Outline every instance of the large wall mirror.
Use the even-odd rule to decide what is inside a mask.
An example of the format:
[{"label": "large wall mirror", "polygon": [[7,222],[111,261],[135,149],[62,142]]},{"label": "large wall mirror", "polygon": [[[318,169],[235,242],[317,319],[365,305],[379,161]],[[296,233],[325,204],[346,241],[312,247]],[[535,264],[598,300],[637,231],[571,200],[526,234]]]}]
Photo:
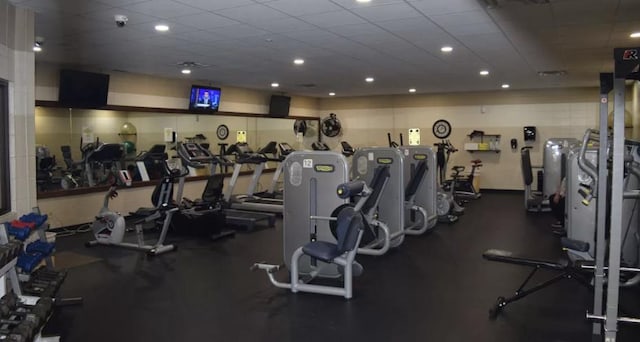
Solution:
[{"label": "large wall mirror", "polygon": [[[212,154],[220,154],[220,144],[233,144],[237,142],[238,132],[246,132],[246,142],[255,151],[273,141],[287,143],[296,150],[310,149],[312,142],[318,140],[319,118],[307,117],[271,118],[253,114],[231,113],[195,114],[174,110],[168,111],[121,107],[109,110],[59,108],[54,105],[37,105],[35,115],[36,161],[38,194],[51,195],[55,192],[60,195],[77,193],[73,189],[84,189],[109,185],[117,175],[112,171],[119,169],[128,169],[134,178],[134,184],[148,179],[153,180],[162,177],[157,158],[166,152],[170,158],[175,154],[173,142],[167,142],[174,132],[177,141],[194,141],[207,144]],[[103,144],[112,147],[112,151],[104,148],[104,162],[87,165],[86,156],[94,149]],[[296,120],[303,120],[307,130],[303,137],[294,130]],[[146,175],[141,176],[138,165],[144,159]],[[207,175],[209,170],[199,171],[198,175]]]}]

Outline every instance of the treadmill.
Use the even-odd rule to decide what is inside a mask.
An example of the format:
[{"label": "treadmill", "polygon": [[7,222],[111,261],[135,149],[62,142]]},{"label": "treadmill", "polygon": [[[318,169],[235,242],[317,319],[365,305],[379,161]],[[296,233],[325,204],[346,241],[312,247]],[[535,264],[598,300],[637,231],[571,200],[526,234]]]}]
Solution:
[{"label": "treadmill", "polygon": [[[225,192],[225,196],[231,204],[231,208],[236,209],[283,214],[283,200],[281,199],[259,197],[252,193],[256,189],[263,171],[267,162],[271,159],[262,154],[254,153],[246,143],[237,143],[230,146],[227,150],[227,154],[235,154],[236,158],[232,177]],[[254,170],[247,194],[241,195],[233,195],[233,191],[236,185],[243,165],[247,164],[254,165]],[[276,142],[270,142],[267,146],[275,146]]]},{"label": "treadmill", "polygon": [[[213,155],[208,149],[197,143],[181,143],[177,149],[178,155],[185,165],[193,167],[200,168],[207,164],[210,165],[211,177],[215,175],[216,168],[219,164],[222,166],[226,164],[224,158]],[[276,215],[271,213],[249,211],[232,209],[227,206],[224,210],[226,218],[226,223],[229,225],[245,227],[246,231],[252,231],[258,223],[264,222],[267,226],[271,227],[275,225]],[[230,198],[225,195],[222,199],[228,203]]]},{"label": "treadmill", "polygon": [[[278,163],[278,165],[273,175],[271,183],[269,187],[266,191],[257,192],[250,190],[248,194],[262,198],[266,198],[283,199],[283,195],[282,191],[276,190],[276,187],[284,166],[284,161],[289,154],[295,151],[288,143],[284,142],[278,144],[278,148],[280,152],[278,157],[277,155],[277,151],[271,151],[267,152],[273,154],[272,158],[267,157],[269,161],[274,161]],[[258,152],[260,154],[262,150]]]}]

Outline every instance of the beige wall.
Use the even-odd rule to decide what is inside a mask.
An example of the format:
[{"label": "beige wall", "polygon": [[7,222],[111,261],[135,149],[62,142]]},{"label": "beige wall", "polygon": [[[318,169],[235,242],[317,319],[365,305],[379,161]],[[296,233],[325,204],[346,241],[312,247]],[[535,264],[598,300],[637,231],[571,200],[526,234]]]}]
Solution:
[{"label": "beige wall", "polygon": [[0,0],[0,78],[9,81],[9,118],[11,205],[12,214],[0,218],[0,222],[16,214],[20,215],[29,212],[36,204],[36,195],[34,129],[34,54],[32,50],[34,39],[34,15],[32,11],[14,7],[5,0]]},{"label": "beige wall", "polygon": [[[209,84],[222,88],[220,111],[253,113],[268,113],[269,101],[272,92],[245,89],[216,84],[208,81],[185,79],[162,78],[154,76],[97,70],[91,70],[110,74],[108,104],[113,105],[188,109],[188,96],[192,84]],[[36,100],[58,101],[59,66],[39,62],[36,66]],[[300,96],[292,96],[290,111],[290,115],[307,116],[317,116],[318,99]]]},{"label": "beige wall", "polygon": [[[432,146],[437,140],[432,133],[432,124],[439,119],[449,120],[453,128],[449,139],[460,151],[452,155],[449,165],[469,165],[470,160],[482,159],[484,166],[481,170],[481,187],[493,189],[522,189],[519,154],[519,148],[523,146],[523,126],[537,126],[538,138],[533,144],[532,157],[534,164],[541,164],[542,156],[541,147],[547,139],[554,137],[581,137],[587,127],[595,127],[598,111],[598,89],[568,89],[482,92],[453,94],[408,95],[327,99],[321,100],[320,113],[335,112],[345,128],[342,136],[325,140],[335,149],[339,149],[340,140],[348,140],[354,147],[369,146],[387,146],[387,132],[391,132],[395,141],[399,140],[398,135],[402,132],[407,144],[409,128],[421,128],[421,144]],[[488,134],[501,134],[500,153],[490,152],[479,152],[471,153],[463,150],[464,142],[470,142],[467,135],[474,130],[480,130]],[[512,151],[508,142],[513,138],[518,139],[518,149]]]}]

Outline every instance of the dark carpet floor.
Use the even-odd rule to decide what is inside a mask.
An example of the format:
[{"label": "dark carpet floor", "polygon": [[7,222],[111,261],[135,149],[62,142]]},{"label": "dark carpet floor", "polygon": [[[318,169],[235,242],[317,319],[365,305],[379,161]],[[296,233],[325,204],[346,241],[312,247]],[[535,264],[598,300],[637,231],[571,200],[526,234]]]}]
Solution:
[{"label": "dark carpet floor", "polygon": [[[84,234],[58,239],[58,250],[82,254],[103,260],[70,269],[60,296],[84,296],[84,306],[60,308],[53,319],[53,329],[61,332],[65,341],[418,341],[491,341],[582,342],[591,340],[591,325],[584,317],[593,300],[588,290],[568,280],[508,306],[496,321],[488,320],[488,310],[499,295],[511,295],[526,276],[529,270],[517,266],[486,261],[481,256],[486,249],[496,248],[512,250],[524,255],[554,260],[562,256],[559,242],[548,227],[552,220],[549,214],[527,214],[522,207],[522,195],[511,193],[487,193],[479,200],[468,204],[466,213],[457,224],[441,225],[425,236],[407,238],[399,248],[382,257],[356,257],[365,267],[365,273],[354,281],[354,298],[346,302],[343,298],[302,293],[294,294],[272,287],[263,271],[250,272],[249,268],[255,261],[282,262],[281,228],[238,234],[235,238],[216,242],[192,239],[170,239],[180,244],[177,252],[150,258],[139,252],[101,247],[86,249],[83,244],[92,237]],[[638,327],[620,326],[620,341],[639,341],[640,333]],[[623,293],[622,301],[640,311],[639,297],[634,293]],[[549,274],[541,273],[542,278],[549,278]]]}]

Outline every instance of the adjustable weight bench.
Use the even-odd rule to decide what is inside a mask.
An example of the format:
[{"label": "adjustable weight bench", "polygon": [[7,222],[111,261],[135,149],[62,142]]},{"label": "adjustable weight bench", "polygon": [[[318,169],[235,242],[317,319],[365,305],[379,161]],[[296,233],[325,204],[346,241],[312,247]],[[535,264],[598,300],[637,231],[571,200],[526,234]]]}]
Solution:
[{"label": "adjustable weight bench", "polygon": [[[503,250],[491,249],[483,252],[483,258],[490,261],[498,262],[531,267],[532,269],[526,278],[511,297],[507,297],[499,296],[494,305],[489,311],[489,318],[494,320],[508,304],[519,300],[533,293],[550,286],[564,279],[571,279],[576,281],[583,286],[591,289],[592,287],[588,279],[585,275],[586,271],[566,259],[562,259],[555,261],[528,258],[514,254],[513,252]],[[525,287],[539,269],[545,269],[559,273],[552,278],[537,284],[527,289]],[[564,238],[562,241],[564,248],[576,250],[589,250],[589,245],[585,243]]]}]

